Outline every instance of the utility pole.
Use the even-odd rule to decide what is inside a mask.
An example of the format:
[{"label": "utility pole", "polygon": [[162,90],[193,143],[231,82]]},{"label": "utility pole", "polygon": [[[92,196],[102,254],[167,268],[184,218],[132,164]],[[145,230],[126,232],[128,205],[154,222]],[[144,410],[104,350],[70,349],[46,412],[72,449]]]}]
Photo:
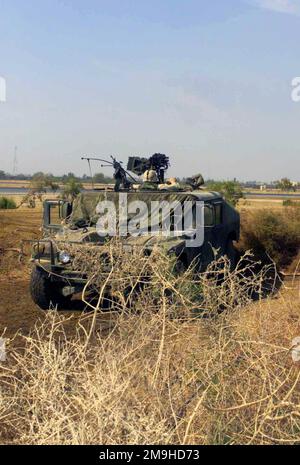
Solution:
[{"label": "utility pole", "polygon": [[16,145],[14,149],[14,153],[13,170],[13,175],[16,176],[18,171],[18,160],[17,156],[18,148]]}]

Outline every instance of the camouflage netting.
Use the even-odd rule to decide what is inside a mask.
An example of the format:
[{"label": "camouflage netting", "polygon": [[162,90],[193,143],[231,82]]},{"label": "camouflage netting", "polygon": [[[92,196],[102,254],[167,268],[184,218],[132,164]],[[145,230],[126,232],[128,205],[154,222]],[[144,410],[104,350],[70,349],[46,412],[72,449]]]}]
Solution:
[{"label": "camouflage netting", "polygon": [[[96,224],[100,215],[96,213],[97,206],[100,202],[107,201],[113,202],[115,206],[117,215],[119,214],[120,194],[112,191],[105,191],[97,193],[99,192],[84,193],[78,196],[74,203],[71,219],[71,223],[75,224],[79,221],[83,220],[88,224],[92,226]],[[149,216],[151,212],[151,202],[159,202],[166,201],[170,203],[174,202],[178,202],[182,203],[186,201],[192,201],[199,200],[199,196],[188,192],[146,192],[140,191],[138,192],[132,192],[126,193],[128,206],[129,204],[135,201],[141,201],[145,202],[148,208]],[[155,213],[155,209],[152,204],[152,214]],[[136,211],[133,214],[134,217],[136,215]]]}]

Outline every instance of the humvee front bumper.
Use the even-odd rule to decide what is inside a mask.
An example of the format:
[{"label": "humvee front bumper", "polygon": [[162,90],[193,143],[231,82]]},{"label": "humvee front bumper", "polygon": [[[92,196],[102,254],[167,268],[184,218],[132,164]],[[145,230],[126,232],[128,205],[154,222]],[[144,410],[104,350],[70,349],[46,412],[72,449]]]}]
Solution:
[{"label": "humvee front bumper", "polygon": [[[74,286],[78,289],[78,285],[84,286],[87,281],[87,277],[83,275],[80,272],[72,270],[71,263],[65,264],[59,261],[59,252],[50,239],[43,239],[39,240],[33,239],[35,240],[23,240],[21,244],[21,256],[25,256],[24,250],[25,244],[29,244],[32,246],[31,263],[47,272],[52,281],[63,281],[70,286]],[[55,242],[59,244],[59,241]]]}]

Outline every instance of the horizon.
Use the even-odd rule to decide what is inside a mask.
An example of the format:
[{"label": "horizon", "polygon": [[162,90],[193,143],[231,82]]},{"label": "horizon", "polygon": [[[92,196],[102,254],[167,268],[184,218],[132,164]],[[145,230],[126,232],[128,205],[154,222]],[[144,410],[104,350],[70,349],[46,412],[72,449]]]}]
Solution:
[{"label": "horizon", "polygon": [[[1,179],[0,177],[0,182],[13,180],[22,182],[23,181],[30,181],[34,176],[38,174],[42,174],[46,176],[53,176],[54,179],[60,179],[64,177],[72,177],[69,175],[74,175],[77,179],[83,180],[86,178],[88,182],[97,175],[103,174],[106,179],[113,179],[113,172],[109,173],[103,171],[94,170],[92,178],[87,172],[83,172],[83,174],[79,175],[72,172],[57,174],[50,172],[43,172],[21,173],[14,174],[5,172],[7,179]],[[270,185],[278,183],[284,179],[285,178],[275,179],[264,180],[260,179],[249,179],[227,178],[208,178],[204,179],[205,183],[213,181],[218,182],[236,182],[240,184],[250,184],[263,185],[265,184]],[[291,178],[286,178],[291,182],[300,184],[299,180]],[[31,179],[16,179],[20,176],[23,176]],[[184,179],[184,177],[177,176],[178,179]],[[133,173],[134,176],[139,177]],[[169,177],[167,172],[167,178]]]}]

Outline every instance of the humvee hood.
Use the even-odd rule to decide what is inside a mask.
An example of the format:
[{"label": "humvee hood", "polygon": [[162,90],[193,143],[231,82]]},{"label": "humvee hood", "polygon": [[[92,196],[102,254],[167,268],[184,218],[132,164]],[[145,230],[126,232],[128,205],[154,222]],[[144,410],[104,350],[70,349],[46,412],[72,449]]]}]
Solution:
[{"label": "humvee hood", "polygon": [[[125,246],[137,248],[152,250],[157,246],[163,251],[168,252],[172,249],[176,250],[185,244],[185,239],[181,236],[176,237],[160,236],[143,235],[138,237],[128,236],[122,239],[122,244]],[[73,230],[66,229],[60,232],[55,236],[55,240],[62,243],[66,242],[76,244],[88,244],[96,246],[100,246],[105,244],[109,238],[99,236],[95,227],[90,227],[83,230],[79,229]]]}]

